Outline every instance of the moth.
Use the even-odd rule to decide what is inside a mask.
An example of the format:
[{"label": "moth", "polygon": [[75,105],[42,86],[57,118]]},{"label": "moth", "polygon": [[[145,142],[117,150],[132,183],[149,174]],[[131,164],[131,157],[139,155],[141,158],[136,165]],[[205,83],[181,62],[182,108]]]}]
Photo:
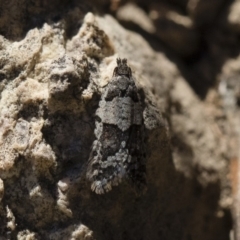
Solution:
[{"label": "moth", "polygon": [[127,59],[117,59],[117,65],[114,70],[112,79],[106,87],[101,97],[96,113],[95,128],[94,133],[96,138],[93,144],[88,162],[87,173],[87,178],[91,183],[91,190],[98,194],[102,194],[111,190],[113,186],[117,186],[124,179],[129,180],[137,189],[141,189],[145,184],[146,167],[145,162],[144,129],[142,101],[139,94],[133,78],[131,69],[127,64]]}]

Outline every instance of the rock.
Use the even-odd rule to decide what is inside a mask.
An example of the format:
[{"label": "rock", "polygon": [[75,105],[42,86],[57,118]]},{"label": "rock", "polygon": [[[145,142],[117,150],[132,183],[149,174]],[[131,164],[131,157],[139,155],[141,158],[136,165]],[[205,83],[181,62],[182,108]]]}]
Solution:
[{"label": "rock", "polygon": [[240,1],[233,1],[228,10],[227,15],[227,21],[229,24],[235,31],[239,32],[240,28]]},{"label": "rock", "polygon": [[159,38],[162,41],[168,46],[175,52],[181,55],[181,56],[188,57],[197,53],[199,45],[199,40],[200,35],[196,30],[193,22],[188,16],[184,15],[176,9],[171,7],[171,5],[160,3],[157,3],[150,5],[150,16],[155,24],[156,34]]},{"label": "rock", "polygon": [[187,9],[192,19],[197,26],[202,26],[208,24],[212,24],[224,5],[225,0],[212,0],[208,1],[200,0],[189,0],[188,2]]},{"label": "rock", "polygon": [[[162,52],[154,51],[143,37],[122,27],[112,16],[90,13],[85,2],[59,6],[59,1],[52,1],[49,6],[49,11],[40,5],[39,10],[33,9],[28,13],[31,18],[35,12],[45,12],[43,23],[39,27],[32,19],[29,26],[26,21],[19,23],[19,15],[25,16],[24,12],[19,13],[9,27],[17,26],[20,31],[13,34],[4,27],[0,41],[0,79],[1,98],[0,103],[0,178],[2,182],[0,189],[0,222],[0,233],[2,238],[37,239],[183,239],[197,237],[197,239],[228,239],[230,225],[229,212],[225,209],[216,213],[220,207],[230,207],[231,195],[225,190],[229,188],[227,178],[228,142],[219,129],[219,122],[215,122],[216,117],[225,115],[219,108],[213,115],[209,114],[209,108],[215,110],[214,103],[201,101],[188,84],[179,70],[177,65]],[[86,179],[86,168],[94,137],[95,112],[98,106],[101,93],[111,79],[118,57],[127,58],[140,94],[144,100],[144,118],[146,131],[147,179],[147,192],[142,195],[136,195],[127,180],[107,193],[100,196],[90,191],[90,184]],[[174,11],[167,10],[166,21],[174,22],[174,26],[169,32],[158,29],[158,33],[178,54],[186,50],[188,57],[197,50],[197,35],[190,19]],[[50,21],[49,15],[54,5],[58,17]],[[196,46],[184,49],[185,42],[196,42]],[[180,36],[181,30],[183,25],[183,38],[179,40],[172,36]],[[3,12],[7,19],[9,8]],[[2,16],[0,23],[7,23]],[[35,25],[26,31],[24,27]],[[67,6],[69,11],[62,11]],[[147,17],[142,11],[141,16]],[[146,24],[145,31],[150,26]]]},{"label": "rock", "polygon": [[156,30],[153,23],[149,17],[141,8],[136,5],[132,3],[127,3],[127,4],[119,8],[116,15],[119,20],[137,25],[147,32],[150,33],[154,33]]}]

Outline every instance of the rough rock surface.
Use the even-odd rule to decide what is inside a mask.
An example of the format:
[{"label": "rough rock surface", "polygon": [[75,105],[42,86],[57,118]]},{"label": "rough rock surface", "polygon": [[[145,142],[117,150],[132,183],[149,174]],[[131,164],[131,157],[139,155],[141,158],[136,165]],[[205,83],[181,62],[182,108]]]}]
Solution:
[{"label": "rough rock surface", "polygon": [[[209,5],[202,0],[172,0],[167,4],[163,1],[136,1],[132,3],[117,1],[61,1],[57,0],[49,2],[20,0],[11,0],[0,4],[1,9],[0,20],[0,223],[0,240],[13,239],[139,239],[225,240],[234,234],[240,234],[240,222],[238,218],[240,194],[238,188],[239,175],[240,110],[240,93],[239,20],[240,12],[239,1],[210,1]],[[104,195],[93,194],[86,178],[87,163],[94,138],[95,114],[102,92],[110,80],[118,57],[127,58],[140,93],[145,100],[144,121],[146,130],[147,178],[147,191],[141,195],[136,195],[127,180]]]}]

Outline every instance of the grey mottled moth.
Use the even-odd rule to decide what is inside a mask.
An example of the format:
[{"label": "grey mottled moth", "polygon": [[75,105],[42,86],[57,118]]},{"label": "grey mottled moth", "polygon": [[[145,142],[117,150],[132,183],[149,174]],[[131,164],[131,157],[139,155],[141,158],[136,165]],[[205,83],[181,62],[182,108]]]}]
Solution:
[{"label": "grey mottled moth", "polygon": [[117,66],[114,70],[112,79],[108,84],[103,93],[96,113],[95,130],[94,132],[96,139],[93,143],[88,163],[87,174],[87,178],[91,183],[91,189],[98,194],[102,194],[111,190],[113,186],[117,186],[124,179],[129,179],[137,189],[141,189],[145,184],[145,175],[146,171],[145,162],[144,137],[143,109],[142,102],[133,78],[131,69],[127,64],[127,59],[117,59]]}]

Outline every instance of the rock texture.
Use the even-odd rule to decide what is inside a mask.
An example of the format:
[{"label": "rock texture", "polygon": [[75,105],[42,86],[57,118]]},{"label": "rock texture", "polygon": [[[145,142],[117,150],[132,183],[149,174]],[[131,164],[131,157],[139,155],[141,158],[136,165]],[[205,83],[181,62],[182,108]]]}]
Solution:
[{"label": "rock texture", "polygon": [[[212,1],[196,0],[147,1],[80,1],[47,1],[11,0],[7,2],[0,2],[1,11],[0,18],[0,222],[0,239],[99,239],[119,239],[210,240],[215,239],[224,240],[240,236],[239,202],[240,198],[239,185],[240,102],[239,68],[239,1]],[[143,118],[146,130],[147,180],[147,191],[141,195],[136,195],[127,180],[102,196],[93,193],[86,178],[87,163],[94,139],[95,115],[102,93],[111,79],[118,57],[127,59],[145,106]]]}]

